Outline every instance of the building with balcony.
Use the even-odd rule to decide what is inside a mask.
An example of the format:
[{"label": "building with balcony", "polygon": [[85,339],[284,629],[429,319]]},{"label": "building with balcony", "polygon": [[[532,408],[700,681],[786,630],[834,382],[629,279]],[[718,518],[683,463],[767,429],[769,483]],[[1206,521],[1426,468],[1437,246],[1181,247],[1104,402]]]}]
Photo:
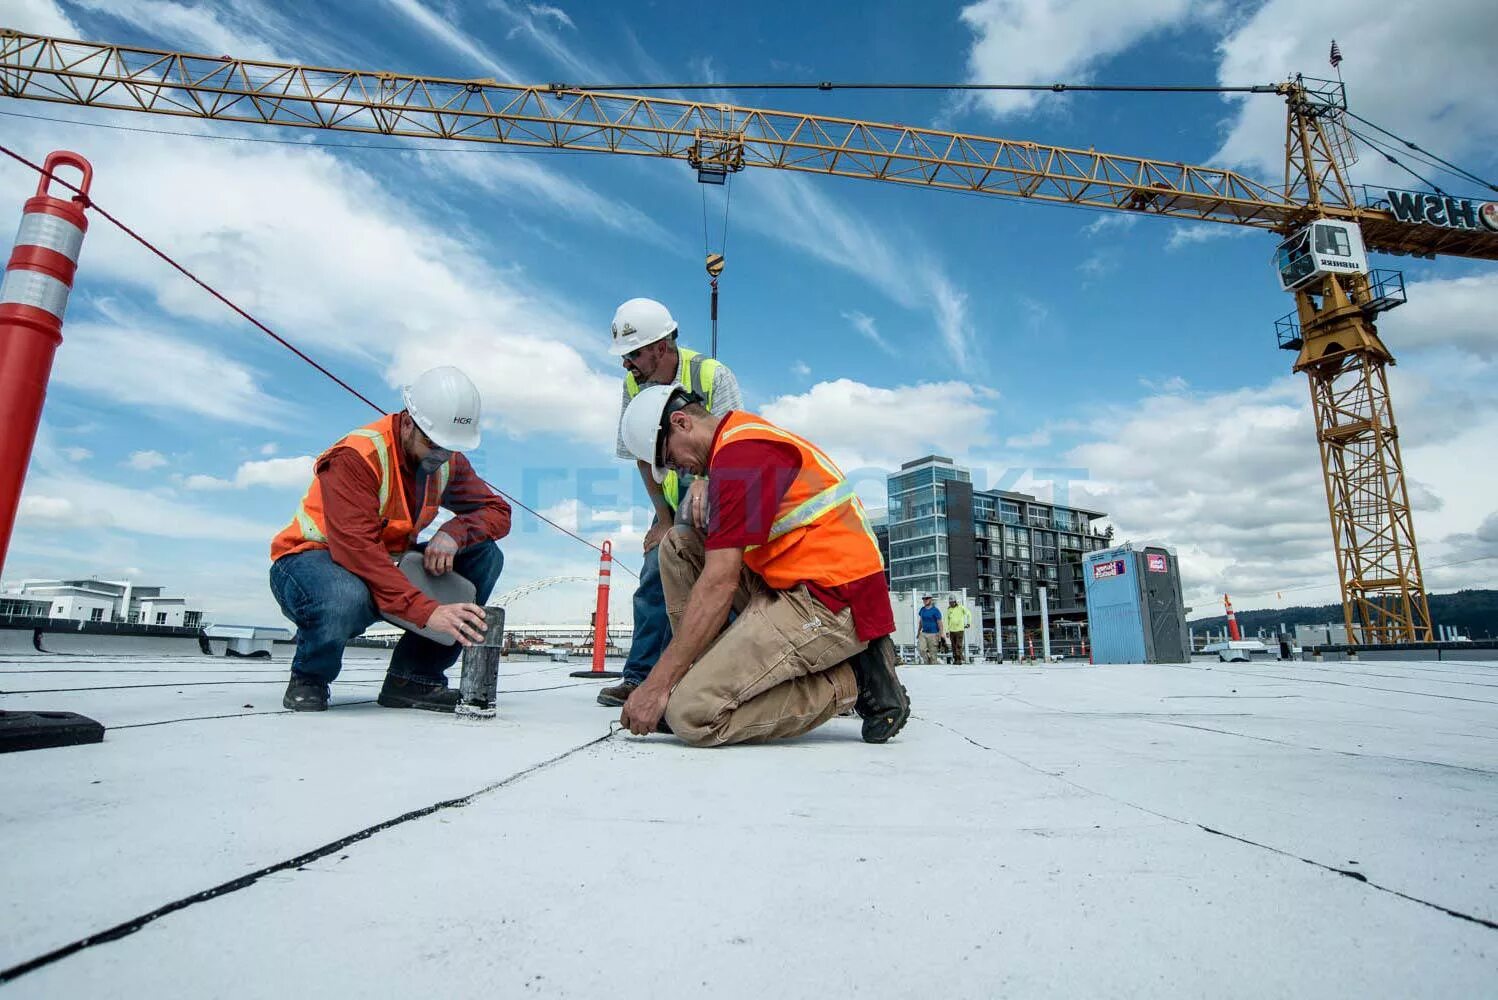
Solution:
[{"label": "building with balcony", "polygon": [[892,590],[940,594],[967,589],[975,619],[981,614],[985,648],[994,646],[997,609],[1002,600],[1006,647],[1013,649],[1016,597],[1028,631],[1040,629],[1040,589],[1045,588],[1054,644],[1079,647],[1084,637],[1086,611],[1081,559],[1084,554],[1111,545],[1112,529],[1094,528],[1094,522],[1106,516],[1101,512],[1044,501],[1028,494],[998,490],[974,490],[969,471],[943,456],[929,455],[906,463],[887,479],[888,513],[881,535]]}]

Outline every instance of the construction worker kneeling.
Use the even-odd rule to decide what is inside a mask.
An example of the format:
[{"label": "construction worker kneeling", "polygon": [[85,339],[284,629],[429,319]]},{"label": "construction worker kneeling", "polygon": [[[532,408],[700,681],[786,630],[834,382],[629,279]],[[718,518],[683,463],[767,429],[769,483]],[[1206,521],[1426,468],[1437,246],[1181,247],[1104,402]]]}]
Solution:
[{"label": "construction worker kneeling", "polygon": [[[632,733],[670,732],[694,746],[708,746],[800,736],[852,706],[862,718],[862,739],[881,744],[896,734],[909,718],[909,701],[895,670],[894,619],[878,547],[861,504],[835,464],[816,446],[756,415],[737,410],[714,416],[680,385],[644,388],[628,405],[621,429],[627,446],[661,480],[668,469],[709,477],[708,511],[691,526],[675,526],[661,545],[661,573],[673,636],[648,678],[627,697],[620,720]],[[731,608],[738,616],[726,626]]]},{"label": "construction worker kneeling", "polygon": [[[405,408],[346,435],[316,459],[315,476],[290,524],[272,539],[270,586],[281,609],[297,625],[296,648],[283,706],[296,712],[327,709],[330,683],[339,675],[345,645],[382,617],[407,630],[395,647],[378,701],[384,707],[453,712],[460,694],[448,688],[444,671],[455,663],[461,647],[483,641],[486,627],[483,607],[503,569],[503,555],[495,542],[510,531],[511,506],[484,483],[462,453],[479,445],[480,397],[474,384],[456,367],[440,367],[424,373],[402,394]],[[435,519],[440,507],[455,514],[423,545],[416,539]]]}]

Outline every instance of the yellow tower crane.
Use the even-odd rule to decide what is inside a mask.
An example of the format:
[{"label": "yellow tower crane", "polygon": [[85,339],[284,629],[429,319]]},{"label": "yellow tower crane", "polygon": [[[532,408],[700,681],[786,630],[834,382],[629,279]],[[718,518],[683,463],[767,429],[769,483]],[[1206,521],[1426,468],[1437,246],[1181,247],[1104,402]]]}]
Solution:
[{"label": "yellow tower crane", "polygon": [[1345,97],[1340,84],[1300,79],[1249,89],[1281,95],[1287,106],[1284,182],[1277,188],[1229,170],[1031,142],[835,117],[575,88],[313,67],[54,38],[0,28],[0,96],[213,120],[396,136],[601,152],[687,161],[709,184],[746,167],[771,168],[1260,228],[1281,237],[1275,259],[1282,286],[1295,295],[1296,311],[1278,323],[1280,346],[1298,352],[1294,368],[1309,378],[1346,624],[1355,643],[1429,641],[1432,631],[1385,369],[1394,359],[1379,337],[1374,318],[1405,300],[1401,274],[1369,269],[1366,252],[1498,259],[1498,205],[1393,191],[1382,205],[1358,201],[1343,166]]}]

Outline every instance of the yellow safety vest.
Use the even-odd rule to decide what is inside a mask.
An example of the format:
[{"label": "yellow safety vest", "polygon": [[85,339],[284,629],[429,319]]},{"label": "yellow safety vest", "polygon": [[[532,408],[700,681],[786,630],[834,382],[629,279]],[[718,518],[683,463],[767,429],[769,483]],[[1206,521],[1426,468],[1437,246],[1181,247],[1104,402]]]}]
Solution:
[{"label": "yellow safety vest", "polygon": [[[678,346],[679,362],[677,382],[689,391],[703,398],[708,412],[714,412],[713,388],[716,374],[722,364],[700,353]],[[677,510],[681,497],[681,487],[680,478],[674,470],[668,470],[661,484],[662,493],[672,510]],[[625,379],[626,394],[632,400],[643,388],[632,373],[628,373]]]}]

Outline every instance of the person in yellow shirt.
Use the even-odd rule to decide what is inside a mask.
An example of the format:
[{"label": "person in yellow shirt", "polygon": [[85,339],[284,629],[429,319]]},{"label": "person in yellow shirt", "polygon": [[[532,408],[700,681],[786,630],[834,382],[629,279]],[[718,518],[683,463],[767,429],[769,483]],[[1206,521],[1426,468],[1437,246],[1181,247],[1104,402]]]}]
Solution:
[{"label": "person in yellow shirt", "polygon": [[945,616],[948,638],[953,664],[962,664],[966,662],[964,658],[964,642],[965,632],[971,623],[971,617],[967,608],[959,603],[956,596],[949,596],[949,603]]}]

